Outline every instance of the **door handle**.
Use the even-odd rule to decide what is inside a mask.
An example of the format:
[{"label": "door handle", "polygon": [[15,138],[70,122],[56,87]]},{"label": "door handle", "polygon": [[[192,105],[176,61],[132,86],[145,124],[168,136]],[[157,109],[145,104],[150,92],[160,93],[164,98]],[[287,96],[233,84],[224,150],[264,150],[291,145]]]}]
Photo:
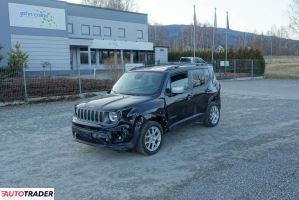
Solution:
[{"label": "door handle", "polygon": [[205,93],[209,93],[213,91],[212,90],[208,88],[205,90]]},{"label": "door handle", "polygon": [[194,96],[192,94],[188,94],[187,96],[187,100],[192,100],[190,99]]}]

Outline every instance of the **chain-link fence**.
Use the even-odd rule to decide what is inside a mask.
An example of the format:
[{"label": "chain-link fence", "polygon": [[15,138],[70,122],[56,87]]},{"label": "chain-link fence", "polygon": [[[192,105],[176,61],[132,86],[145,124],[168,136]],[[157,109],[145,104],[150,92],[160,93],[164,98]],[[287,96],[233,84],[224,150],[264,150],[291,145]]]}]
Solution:
[{"label": "chain-link fence", "polygon": [[16,69],[0,68],[0,101],[5,101],[20,100],[24,100],[26,92],[25,93],[24,80],[25,80],[23,76],[24,75],[23,71],[18,70]]},{"label": "chain-link fence", "polygon": [[95,73],[91,70],[84,70],[68,72],[63,74],[57,75],[53,71],[50,73],[46,72],[33,72],[25,70],[21,71],[17,69],[4,68],[0,68],[0,102],[14,101],[19,100],[25,101],[29,98],[44,97],[50,97],[72,95],[77,95],[83,93],[95,92],[109,90],[112,86],[114,82],[105,71],[102,70]]},{"label": "chain-link fence", "polygon": [[[52,70],[35,72],[24,70],[5,68],[0,68],[0,102],[19,100],[27,100],[28,98],[45,97],[50,97],[70,95],[76,95],[84,93],[104,91],[111,89],[114,82],[124,73],[124,69],[119,66],[111,66],[102,70],[89,70],[83,69],[71,71],[58,75]],[[262,67],[260,62],[256,60],[230,60],[229,62],[217,61],[214,64],[214,69],[218,79],[233,79],[243,77],[254,77],[263,75]]]},{"label": "chain-link fence", "polygon": [[224,61],[215,61],[214,66],[214,70],[216,74],[218,79],[233,79],[245,77],[250,77],[254,78],[255,77],[259,77],[264,75],[264,72],[262,64],[260,60],[239,60],[235,59],[237,60],[230,60],[226,62]]}]

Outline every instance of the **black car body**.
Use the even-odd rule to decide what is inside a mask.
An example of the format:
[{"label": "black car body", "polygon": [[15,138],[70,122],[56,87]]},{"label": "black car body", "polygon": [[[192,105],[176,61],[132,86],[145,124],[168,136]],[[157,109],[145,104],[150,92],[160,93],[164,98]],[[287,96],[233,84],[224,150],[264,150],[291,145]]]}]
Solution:
[{"label": "black car body", "polygon": [[[79,142],[97,146],[104,146],[118,150],[125,150],[136,149],[143,154],[150,155],[155,153],[159,150],[166,132],[196,120],[203,120],[204,124],[211,127],[215,126],[219,123],[221,103],[220,94],[220,85],[215,76],[212,66],[207,65],[203,66],[189,65],[185,66],[170,66],[143,68],[138,69],[125,73],[106,96],[97,100],[79,104],[75,106],[75,112],[72,122],[72,130],[74,138]],[[211,113],[213,109],[217,113]]]}]

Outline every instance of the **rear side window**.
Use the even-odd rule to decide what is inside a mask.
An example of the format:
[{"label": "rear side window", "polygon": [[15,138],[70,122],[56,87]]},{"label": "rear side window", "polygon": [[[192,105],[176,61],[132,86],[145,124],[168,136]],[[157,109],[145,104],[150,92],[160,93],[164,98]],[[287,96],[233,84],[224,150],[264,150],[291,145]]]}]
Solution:
[{"label": "rear side window", "polygon": [[208,70],[206,69],[200,69],[192,71],[192,79],[193,87],[199,87],[207,83],[209,80],[210,75]]},{"label": "rear side window", "polygon": [[203,59],[199,58],[197,58],[195,62],[200,64],[204,64],[205,62]]}]

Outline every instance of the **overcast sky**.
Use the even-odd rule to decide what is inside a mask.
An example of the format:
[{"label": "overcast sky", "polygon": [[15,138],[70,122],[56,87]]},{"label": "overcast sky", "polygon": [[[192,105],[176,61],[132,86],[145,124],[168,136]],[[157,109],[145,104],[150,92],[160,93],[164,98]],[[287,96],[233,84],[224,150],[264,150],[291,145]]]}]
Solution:
[{"label": "overcast sky", "polygon": [[[138,11],[149,15],[149,23],[157,23],[165,25],[168,24],[188,24],[192,23],[193,17],[193,5],[196,5],[197,18],[200,23],[208,22],[213,25],[214,12],[214,8],[217,8],[218,27],[226,27],[226,11],[230,12],[229,13],[230,28],[235,30],[252,32],[255,31],[264,33],[274,25],[278,27],[283,26],[287,26],[289,22],[288,17],[288,8],[291,0],[136,0],[138,7]],[[65,0],[74,3],[80,3],[82,0]]]}]

